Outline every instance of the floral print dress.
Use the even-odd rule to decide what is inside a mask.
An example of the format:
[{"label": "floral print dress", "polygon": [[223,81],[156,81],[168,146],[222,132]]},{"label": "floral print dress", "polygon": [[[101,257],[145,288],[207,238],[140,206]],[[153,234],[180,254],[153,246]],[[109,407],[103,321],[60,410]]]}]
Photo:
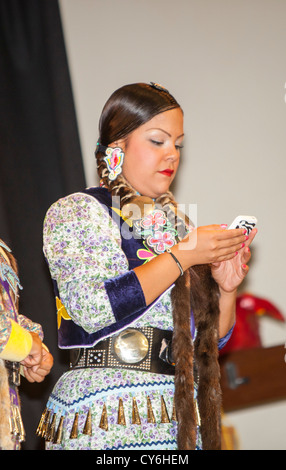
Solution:
[{"label": "floral print dress", "polygon": [[[47,438],[46,449],[81,449],[104,450],[143,449],[177,449],[177,424],[173,414],[174,380],[173,376],[133,370],[104,368],[93,369],[92,368],[68,370],[58,381],[51,394],[47,406],[49,413],[49,422],[55,430],[62,426],[61,441]],[[116,308],[106,287],[107,282],[129,273],[130,267],[122,246],[120,229],[100,202],[90,194],[75,193],[57,201],[47,212],[44,225],[44,250],[52,278],[57,284],[60,300],[58,298],[58,328],[70,322],[77,325],[91,335],[112,327],[117,323]],[[171,287],[139,317],[127,325],[137,328],[152,327],[168,330],[173,329],[170,293]],[[150,251],[141,249],[136,253],[140,264],[147,262],[153,256]],[[90,432],[85,434],[85,426],[88,415],[90,419]],[[138,419],[135,424],[132,414],[135,404]],[[199,431],[196,446],[201,447]],[[149,420],[152,412],[153,419]]]}]

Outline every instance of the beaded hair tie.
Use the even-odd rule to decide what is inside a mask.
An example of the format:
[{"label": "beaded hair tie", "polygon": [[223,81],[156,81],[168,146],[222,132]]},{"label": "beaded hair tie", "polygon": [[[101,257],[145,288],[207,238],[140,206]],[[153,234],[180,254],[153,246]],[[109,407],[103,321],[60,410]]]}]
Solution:
[{"label": "beaded hair tie", "polygon": [[159,84],[154,82],[150,82],[150,86],[160,91],[163,91],[169,93],[169,92],[166,88]]}]

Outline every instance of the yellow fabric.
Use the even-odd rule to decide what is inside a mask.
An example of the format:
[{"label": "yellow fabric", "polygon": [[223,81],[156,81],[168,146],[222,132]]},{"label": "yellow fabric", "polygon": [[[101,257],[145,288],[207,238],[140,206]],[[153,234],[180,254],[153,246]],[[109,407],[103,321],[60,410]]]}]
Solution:
[{"label": "yellow fabric", "polygon": [[66,308],[58,297],[56,297],[57,314],[58,324],[58,330],[60,327],[62,318],[66,320],[71,320],[71,318],[67,312]]},{"label": "yellow fabric", "polygon": [[29,332],[22,327],[17,323],[15,321],[11,320],[12,327],[10,336],[8,342],[3,350],[0,354],[0,358],[6,360],[12,361],[19,362],[26,358],[31,350],[32,346],[32,337]]},{"label": "yellow fabric", "polygon": [[239,450],[240,448],[239,440],[238,435],[234,426],[228,422],[226,415],[222,411],[222,416],[221,435],[221,439],[222,444],[221,446],[221,450]]}]

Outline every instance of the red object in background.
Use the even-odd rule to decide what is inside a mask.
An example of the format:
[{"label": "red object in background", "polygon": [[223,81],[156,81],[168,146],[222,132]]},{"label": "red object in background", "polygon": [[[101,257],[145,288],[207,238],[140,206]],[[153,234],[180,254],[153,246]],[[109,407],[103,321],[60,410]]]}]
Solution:
[{"label": "red object in background", "polygon": [[242,294],[237,297],[236,306],[236,323],[231,337],[227,344],[220,352],[221,355],[231,351],[246,349],[257,347],[262,347],[259,326],[259,316],[268,316],[278,321],[285,322],[285,318],[279,310],[272,303],[265,299],[254,296],[250,294]]}]

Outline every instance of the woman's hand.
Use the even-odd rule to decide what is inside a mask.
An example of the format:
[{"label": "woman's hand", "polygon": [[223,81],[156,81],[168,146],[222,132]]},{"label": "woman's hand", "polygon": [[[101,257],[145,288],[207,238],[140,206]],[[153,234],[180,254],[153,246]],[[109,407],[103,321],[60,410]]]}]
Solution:
[{"label": "woman's hand", "polygon": [[[226,262],[238,256],[236,253],[243,248],[247,240],[244,229],[225,230],[225,226],[215,225],[211,225],[198,228],[189,233],[182,241],[172,247],[172,253],[179,261],[184,271],[192,266],[202,264],[210,264],[219,263],[213,266],[217,269],[217,275],[222,277],[224,269],[219,267],[220,263]],[[148,305],[152,302],[175,282],[180,273],[177,265],[168,252],[161,255],[157,256],[147,263],[137,267],[134,269],[143,291],[145,297],[146,305]]]},{"label": "woman's hand", "polygon": [[243,247],[238,251],[236,256],[226,261],[218,262],[212,264],[212,274],[219,286],[220,290],[220,308],[219,329],[220,337],[225,336],[235,322],[236,308],[236,297],[237,289],[247,274],[249,269],[247,265],[251,257],[251,253],[249,247],[257,233],[257,229],[253,229],[250,233],[244,247]]},{"label": "woman's hand", "polygon": [[243,280],[249,271],[249,267],[247,265],[251,257],[251,253],[249,247],[256,235],[258,229],[253,229],[250,233],[248,238],[245,242],[245,246],[237,250],[237,255],[225,261],[212,263],[212,274],[214,278],[220,287],[221,291],[225,292],[230,293],[236,290]]},{"label": "woman's hand", "polygon": [[37,382],[39,383],[43,381],[45,377],[49,374],[53,365],[53,357],[49,351],[44,347],[42,349],[42,359],[40,364],[36,366],[28,367],[23,366],[25,367],[23,369],[25,377],[29,382]]},{"label": "woman's hand", "polygon": [[199,264],[209,264],[225,262],[236,257],[236,253],[243,248],[246,243],[247,238],[245,234],[245,229],[226,230],[219,225],[212,225],[208,226],[199,227],[186,236],[176,247],[176,255],[179,259],[184,270],[192,266]]},{"label": "woman's hand", "polygon": [[33,332],[30,332],[33,341],[32,343],[32,347],[29,354],[21,363],[25,377],[30,382],[42,382],[47,374],[49,373],[53,365],[53,358],[37,334]]}]

